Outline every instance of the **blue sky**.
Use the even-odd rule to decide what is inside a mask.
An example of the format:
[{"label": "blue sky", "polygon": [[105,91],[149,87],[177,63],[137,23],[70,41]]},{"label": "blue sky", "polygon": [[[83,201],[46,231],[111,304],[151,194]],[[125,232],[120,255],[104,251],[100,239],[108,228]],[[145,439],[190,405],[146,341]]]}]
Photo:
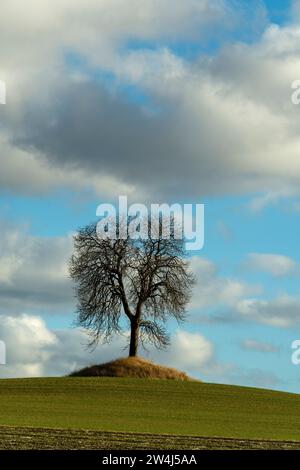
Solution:
[{"label": "blue sky", "polygon": [[[71,236],[77,228],[93,221],[98,203],[115,201],[120,194],[128,194],[131,202],[192,202],[205,204],[205,248],[193,258],[199,279],[188,322],[180,327],[170,322],[175,345],[167,357],[151,350],[149,356],[162,362],[167,360],[206,380],[279,389],[298,392],[300,387],[300,367],[291,364],[291,342],[300,337],[300,261],[298,252],[300,205],[298,155],[300,148],[298,133],[299,110],[290,101],[291,82],[300,77],[299,46],[300,26],[298,1],[187,1],[184,7],[176,0],[172,10],[167,0],[157,9],[152,0],[143,0],[144,7],[137,13],[132,1],[124,11],[104,1],[103,12],[94,4],[80,6],[86,12],[81,23],[79,10],[65,2],[59,7],[51,7],[40,39],[36,42],[36,23],[43,13],[36,11],[15,36],[6,22],[7,49],[0,64],[0,78],[6,79],[8,102],[0,110],[0,130],[2,173],[0,180],[0,217],[2,229],[0,255],[0,337],[8,344],[8,364],[0,369],[0,376],[42,375],[64,373],[76,365],[120,354],[118,338],[109,348],[100,345],[91,357],[83,348],[72,325],[74,310],[71,288],[66,273],[66,262],[71,252]],[[56,370],[51,361],[63,337],[71,349],[60,369]],[[20,355],[10,353],[18,340]],[[33,335],[37,339],[33,346],[26,338]],[[186,338],[190,338],[191,349],[186,351]],[[23,40],[33,36],[34,44]],[[69,14],[75,23],[68,24]]]}]

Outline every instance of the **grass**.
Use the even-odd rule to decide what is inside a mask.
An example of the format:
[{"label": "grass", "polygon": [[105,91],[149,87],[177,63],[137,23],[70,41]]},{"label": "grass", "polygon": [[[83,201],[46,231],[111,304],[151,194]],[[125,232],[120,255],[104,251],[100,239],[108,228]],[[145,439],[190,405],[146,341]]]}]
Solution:
[{"label": "grass", "polygon": [[13,379],[0,380],[0,397],[1,403],[0,426],[10,426],[21,427],[78,429],[132,433],[142,433],[251,439],[300,440],[300,395],[244,387],[210,384],[188,381],[178,381],[124,378],[97,377],[81,378],[68,377],[63,378]]},{"label": "grass", "polygon": [[186,373],[180,371],[174,368],[165,367],[139,357],[125,357],[127,358],[122,358],[106,363],[85,368],[72,373],[71,376],[76,377],[122,377],[159,379],[180,380],[193,380],[188,377]]}]

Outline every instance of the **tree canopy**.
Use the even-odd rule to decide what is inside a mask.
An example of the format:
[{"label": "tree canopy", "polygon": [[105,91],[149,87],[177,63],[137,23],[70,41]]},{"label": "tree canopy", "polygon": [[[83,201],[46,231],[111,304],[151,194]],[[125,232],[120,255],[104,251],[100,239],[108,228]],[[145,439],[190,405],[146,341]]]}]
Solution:
[{"label": "tree canopy", "polygon": [[190,271],[183,240],[171,236],[168,240],[160,235],[155,239],[150,236],[146,239],[133,239],[129,237],[121,239],[98,238],[96,223],[80,229],[74,238],[74,252],[70,262],[70,274],[75,283],[75,289],[78,302],[77,309],[77,324],[89,330],[92,336],[91,345],[96,343],[101,339],[109,340],[113,334],[121,332],[121,319],[124,315],[129,322],[130,330],[129,356],[136,356],[139,343],[150,342],[159,348],[165,348],[169,343],[169,338],[165,326],[167,319],[172,316],[179,322],[184,321],[186,316],[186,307],[190,299],[195,279]]}]

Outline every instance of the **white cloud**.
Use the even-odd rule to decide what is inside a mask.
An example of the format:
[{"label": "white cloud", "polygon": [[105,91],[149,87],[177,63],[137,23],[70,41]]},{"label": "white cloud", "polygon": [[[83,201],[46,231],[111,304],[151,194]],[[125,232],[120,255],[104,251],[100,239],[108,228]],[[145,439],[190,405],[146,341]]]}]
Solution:
[{"label": "white cloud", "polygon": [[[121,0],[90,0],[88,4],[83,0],[30,0],[25,5],[16,0],[2,2],[0,24],[3,40],[0,45],[1,63],[5,80],[10,84],[22,77],[27,88],[34,86],[28,78],[41,78],[47,68],[49,76],[53,74],[53,69],[62,67],[62,55],[66,52],[76,52],[88,58],[92,63],[96,63],[102,67],[112,67],[124,45],[131,41],[150,41],[171,43],[183,40],[195,40],[213,32],[209,28],[217,26],[223,30],[232,26],[236,14],[226,0],[158,0],[129,0],[125,3]],[[15,88],[15,92],[20,94],[20,89]]]},{"label": "white cloud", "polygon": [[236,311],[240,318],[246,321],[252,321],[276,327],[281,327],[286,328],[299,325],[300,321],[300,299],[287,295],[283,295],[273,300],[249,299],[244,299],[239,301],[236,306]]},{"label": "white cloud", "polygon": [[85,191],[92,189],[96,194],[112,198],[115,194],[115,187],[118,187],[121,194],[132,194],[135,190],[134,184],[126,184],[112,175],[91,174],[83,169],[75,168],[69,168],[67,171],[62,168],[51,165],[46,159],[39,156],[34,152],[21,149],[9,142],[6,136],[0,132],[0,145],[1,149],[0,158],[1,169],[0,178],[0,189],[17,194],[35,194],[33,195],[45,194],[54,189],[60,187]]},{"label": "white cloud", "polygon": [[71,283],[68,277],[68,262],[72,249],[72,237],[39,237],[31,235],[24,229],[6,225],[5,221],[0,222],[0,295],[1,303],[0,312],[17,312],[21,309],[33,308],[43,312],[56,311],[72,308],[74,301]]},{"label": "white cloud", "polygon": [[[0,377],[52,375],[64,375],[83,367],[94,364],[101,363],[127,355],[127,347],[124,352],[124,347],[127,343],[127,335],[114,337],[111,343],[99,345],[92,353],[87,351],[85,347],[89,339],[87,335],[79,329],[59,330],[50,330],[42,318],[34,315],[22,314],[17,317],[13,317],[4,315],[0,316],[0,324],[1,338],[7,345],[7,365],[0,368]],[[151,347],[146,355],[151,359],[163,364],[175,367],[195,374],[208,373],[210,365],[215,371],[218,364],[215,357],[214,347],[211,342],[202,335],[197,333],[190,333],[179,329],[173,336],[171,345],[167,351],[158,351]]]},{"label": "white cloud", "polygon": [[[16,0],[1,4],[0,28],[2,35],[0,50],[1,59],[0,78],[6,81],[8,98],[6,107],[0,108],[4,124],[0,134],[1,152],[0,156],[1,166],[0,185],[2,189],[22,193],[42,193],[61,186],[74,188],[78,190],[93,189],[99,194],[113,195],[116,185],[122,193],[131,194],[136,190],[134,181],[126,181],[112,172],[106,172],[104,165],[100,171],[91,170],[87,171],[75,162],[66,168],[46,159],[44,150],[35,148],[35,143],[26,148],[18,143],[13,127],[18,124],[23,117],[28,121],[27,108],[46,109],[48,127],[54,124],[56,117],[47,114],[47,101],[57,101],[57,90],[64,81],[69,86],[68,80],[78,81],[79,74],[82,80],[93,81],[84,72],[72,74],[64,64],[64,53],[71,52],[82,54],[105,69],[113,67],[114,62],[119,60],[119,48],[129,41],[147,40],[176,41],[185,37],[191,40],[198,38],[205,34],[209,25],[225,25],[234,11],[229,8],[225,0],[187,0],[183,2],[174,0],[129,0],[126,4],[121,0],[90,1],[88,5],[82,0],[53,0],[29,0],[25,6]],[[113,130],[113,121],[109,124]],[[74,128],[73,136],[78,132]],[[130,120],[130,116],[126,116],[126,120]]]},{"label": "white cloud", "polygon": [[289,197],[296,195],[298,191],[289,189],[286,190],[269,191],[263,194],[256,196],[252,199],[248,205],[248,209],[255,214],[262,212],[265,208],[269,206],[273,206],[277,204],[282,200]]},{"label": "white cloud", "polygon": [[292,258],[283,255],[275,254],[252,253],[248,255],[248,258],[245,264],[245,267],[252,270],[262,271],[270,274],[276,277],[281,277],[297,273],[296,272],[297,264]]},{"label": "white cloud", "polygon": [[230,306],[234,306],[238,300],[246,296],[260,293],[262,289],[260,285],[251,285],[237,279],[224,277],[219,274],[217,265],[211,261],[200,257],[193,257],[191,264],[192,271],[195,273],[197,279],[197,283],[194,289],[194,293],[190,307],[192,309],[200,309],[209,306],[216,306],[221,305]]},{"label": "white cloud", "polygon": [[52,332],[48,330],[43,320],[39,317],[23,314],[17,317],[13,317],[1,315],[0,320],[1,339],[5,342],[7,349],[7,366],[1,366],[0,373],[2,377],[21,376],[38,376],[42,374],[43,370],[43,364],[49,360],[51,355],[48,349],[57,345],[57,338]]},{"label": "white cloud", "polygon": [[[111,343],[99,345],[92,353],[85,349],[89,337],[82,331],[77,329],[51,330],[40,316],[22,314],[17,317],[13,317],[4,315],[0,316],[0,323],[1,339],[6,342],[7,350],[7,364],[0,367],[0,377],[4,378],[15,377],[62,376],[86,366],[103,363],[127,355],[127,335],[114,337]],[[172,336],[172,343],[166,351],[159,351],[151,347],[146,352],[140,351],[141,355],[163,365],[172,366],[193,376],[202,379],[214,380],[219,382],[272,387],[281,382],[274,374],[260,370],[242,369],[234,364],[219,362],[212,342],[199,333],[179,329]]]},{"label": "white cloud", "polygon": [[[16,0],[12,0],[1,7],[0,29],[3,38],[0,46],[3,74],[8,86],[8,103],[3,112],[2,142],[6,142],[0,155],[2,167],[2,187],[13,191],[36,192],[63,185],[81,190],[89,186],[99,192],[107,186],[112,194],[114,184],[121,185],[132,194],[183,196],[261,191],[273,194],[298,190],[300,177],[299,155],[298,110],[290,101],[290,85],[300,71],[299,48],[300,29],[298,24],[282,27],[270,25],[259,41],[249,44],[230,44],[210,57],[202,55],[198,60],[187,62],[170,50],[173,40],[198,40],[201,35],[213,33],[235,23],[236,16],[226,1],[188,0],[184,2],[176,0],[132,0],[125,5],[121,0],[90,1],[88,5],[83,0],[43,1],[31,0],[25,4],[31,15],[22,14],[24,7]],[[149,95],[161,112],[150,114],[139,103],[126,107],[117,92],[112,91],[113,99],[103,99],[105,93],[93,78],[95,67],[98,72],[116,75],[116,86],[136,85],[142,93]],[[82,55],[84,65],[73,73],[63,59],[65,51]],[[147,40],[159,45],[155,49],[147,48]],[[130,41],[136,42],[138,46],[130,48]]]},{"label": "white cloud", "polygon": [[79,329],[53,330],[49,329],[45,322],[41,317],[30,314],[21,314],[15,317],[4,315],[0,315],[0,329],[1,339],[6,343],[7,355],[7,364],[0,367],[0,377],[17,377],[66,375],[79,368],[100,362],[104,362],[123,355],[122,347],[124,346],[124,342],[120,337],[115,339],[112,344],[105,344],[91,353],[86,350],[86,346],[90,338]]},{"label": "white cloud", "polygon": [[241,342],[241,348],[245,350],[260,352],[265,353],[274,353],[279,351],[279,348],[270,343],[263,342],[252,339],[247,339]]},{"label": "white cloud", "polygon": [[207,366],[207,364],[214,360],[214,346],[209,340],[199,333],[193,333],[182,330],[178,330],[172,337],[172,342],[169,348],[165,351],[157,352],[159,351],[152,351],[151,356],[160,363],[169,365],[182,370],[194,371],[198,373],[202,368]]}]

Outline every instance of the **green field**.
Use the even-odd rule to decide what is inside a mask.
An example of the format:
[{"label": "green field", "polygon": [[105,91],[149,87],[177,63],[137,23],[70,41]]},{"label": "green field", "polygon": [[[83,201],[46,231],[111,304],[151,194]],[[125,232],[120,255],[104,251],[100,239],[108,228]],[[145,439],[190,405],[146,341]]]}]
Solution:
[{"label": "green field", "polygon": [[141,433],[249,439],[300,440],[300,395],[252,388],[191,382],[141,379],[113,378],[41,378],[36,379],[0,380],[0,397],[1,403],[0,426],[44,428],[56,428],[122,432],[127,433]]}]

